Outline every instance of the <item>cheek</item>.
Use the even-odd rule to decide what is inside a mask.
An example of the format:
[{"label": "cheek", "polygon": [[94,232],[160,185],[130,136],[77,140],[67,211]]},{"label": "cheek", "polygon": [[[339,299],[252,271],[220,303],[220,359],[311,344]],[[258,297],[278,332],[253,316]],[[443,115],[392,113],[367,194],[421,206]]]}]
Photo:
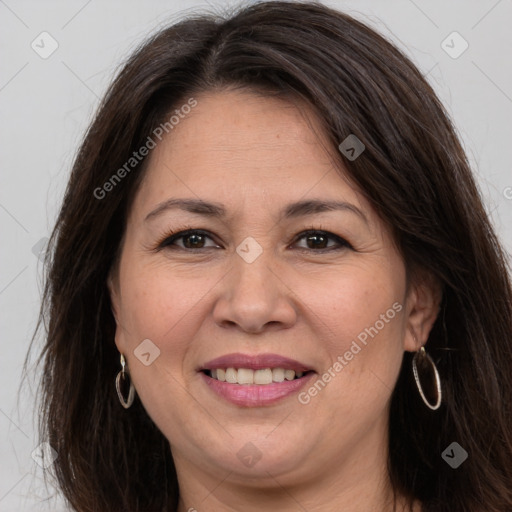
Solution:
[{"label": "cheek", "polygon": [[377,259],[363,264],[355,264],[331,275],[328,291],[319,289],[315,294],[314,304],[315,312],[322,320],[329,335],[327,346],[330,352],[349,350],[352,341],[358,339],[364,344],[365,338],[387,340],[379,342],[381,347],[388,342],[399,344],[403,317],[402,313],[405,290],[405,276],[400,266],[393,268],[383,268]]},{"label": "cheek", "polygon": [[[195,277],[186,277],[167,268],[165,263],[157,265],[148,265],[127,258],[123,263],[125,267],[121,277],[121,301],[120,322],[123,341],[122,344],[136,389],[145,404],[151,404],[153,397],[162,394],[157,390],[166,389],[181,389],[183,385],[183,372],[186,367],[189,372],[192,365],[186,364],[193,354],[194,347],[191,343],[204,320],[200,318],[204,313],[204,296],[215,284],[203,273],[196,273]],[[180,401],[180,393],[173,393],[167,399]],[[149,352],[150,356],[140,357],[143,353]]]},{"label": "cheek", "polygon": [[381,411],[394,388],[403,356],[402,338],[404,326],[404,313],[405,275],[399,265],[392,270],[384,268],[376,260],[370,264],[354,265],[332,276],[329,294],[315,293],[316,299],[311,306],[321,321],[320,325],[324,334],[321,346],[328,364],[323,370],[327,383],[324,389],[321,384],[319,394],[325,394],[325,404],[331,404],[338,412],[349,413],[365,410]]},{"label": "cheek", "polygon": [[210,279],[207,272],[196,272],[191,275],[185,275],[170,268],[165,263],[146,265],[142,264],[131,266],[124,279],[122,290],[122,316],[125,321],[131,345],[146,338],[152,339],[156,344],[167,343],[171,339],[179,347],[185,330],[190,340],[189,326],[198,326],[198,312],[201,307],[201,301],[205,295],[216,283],[213,275]]},{"label": "cheek", "polygon": [[[204,273],[195,273],[194,277],[186,276],[168,268],[168,264],[148,265],[127,260],[122,283],[122,309],[123,333],[129,369],[137,392],[148,414],[168,438],[178,439],[193,421],[204,414],[187,389],[187,375],[184,371],[190,372],[193,365],[188,362],[197,358],[195,346],[191,343],[204,320],[204,295],[216,282]],[[149,339],[157,348],[157,355],[153,360],[153,347],[149,346],[151,364],[147,365],[137,357],[142,341]]]}]

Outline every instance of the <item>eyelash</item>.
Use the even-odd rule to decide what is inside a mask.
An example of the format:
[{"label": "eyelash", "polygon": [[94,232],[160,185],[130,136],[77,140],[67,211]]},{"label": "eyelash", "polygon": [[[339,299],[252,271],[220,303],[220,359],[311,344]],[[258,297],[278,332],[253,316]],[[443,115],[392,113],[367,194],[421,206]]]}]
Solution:
[{"label": "eyelash", "polygon": [[[206,247],[195,249],[184,248],[177,246],[173,246],[175,241],[190,235],[196,234],[205,236],[213,240],[209,233],[207,231],[186,226],[184,230],[168,232],[158,243],[155,250],[158,251],[168,248],[173,247],[183,251],[202,252],[213,248],[211,247]],[[292,243],[295,243],[309,236],[316,235],[320,235],[334,240],[340,245],[337,247],[331,247],[319,249],[300,248],[299,250],[312,252],[318,252],[323,253],[335,250],[340,250],[348,248],[354,250],[351,244],[346,240],[339,236],[327,231],[311,226],[297,236]]]}]

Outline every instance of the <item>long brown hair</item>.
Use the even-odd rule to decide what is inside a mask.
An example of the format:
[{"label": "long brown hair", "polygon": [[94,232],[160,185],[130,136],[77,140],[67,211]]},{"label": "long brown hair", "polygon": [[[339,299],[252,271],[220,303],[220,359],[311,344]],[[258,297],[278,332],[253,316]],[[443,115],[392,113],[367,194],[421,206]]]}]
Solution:
[{"label": "long brown hair", "polygon": [[[512,506],[512,296],[506,260],[489,221],[465,155],[446,112],[419,71],[398,49],[363,23],[317,3],[277,2],[256,3],[224,17],[210,14],[189,18],[156,33],[133,54],[111,85],[83,141],[75,161],[47,255],[48,272],[40,323],[47,323],[42,382],[41,433],[59,454],[53,468],[64,495],[75,510],[101,512],[176,510],[179,489],[169,443],[152,422],[138,398],[127,412],[120,405],[113,385],[119,367],[119,355],[114,343],[115,326],[106,282],[119,249],[128,211],[146,166],[147,158],[111,186],[103,197],[97,192],[130,158],[172,110],[203,91],[237,86],[305,100],[317,114],[334,149],[350,134],[355,134],[367,147],[354,162],[337,155],[380,216],[391,225],[408,269],[422,269],[443,284],[441,311],[426,344],[442,378],[443,406],[434,412],[423,406],[411,377],[411,354],[406,352],[398,381],[392,396],[389,431],[389,471],[394,490],[421,502],[425,512],[511,512]],[[455,470],[444,461],[441,453],[454,441],[464,448],[469,458]]]}]

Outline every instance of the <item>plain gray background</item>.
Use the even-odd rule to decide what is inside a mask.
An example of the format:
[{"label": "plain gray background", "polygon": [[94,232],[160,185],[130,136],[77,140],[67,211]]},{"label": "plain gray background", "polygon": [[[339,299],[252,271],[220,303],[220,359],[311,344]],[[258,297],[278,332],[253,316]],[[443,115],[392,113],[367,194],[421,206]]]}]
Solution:
[{"label": "plain gray background", "polygon": [[[239,2],[89,0],[47,1],[0,0],[0,34],[2,62],[0,69],[0,160],[1,164],[0,223],[2,233],[0,283],[1,339],[0,377],[0,511],[19,511],[65,510],[43,486],[43,470],[31,456],[40,443],[35,428],[34,397],[37,375],[32,373],[17,401],[22,366],[38,314],[42,264],[37,257],[53,225],[74,156],[86,128],[109,82],[124,59],[149,34],[189,12],[205,9],[218,10]],[[323,2],[363,20],[391,39],[411,57],[433,86],[454,120],[478,179],[488,210],[509,254],[512,250],[512,174],[510,167],[512,152],[512,79],[511,42],[512,2],[508,0],[434,0],[350,1],[332,0]],[[39,36],[46,31],[58,44],[57,50],[45,60],[31,47],[32,43],[41,52],[51,49],[50,36]]]}]

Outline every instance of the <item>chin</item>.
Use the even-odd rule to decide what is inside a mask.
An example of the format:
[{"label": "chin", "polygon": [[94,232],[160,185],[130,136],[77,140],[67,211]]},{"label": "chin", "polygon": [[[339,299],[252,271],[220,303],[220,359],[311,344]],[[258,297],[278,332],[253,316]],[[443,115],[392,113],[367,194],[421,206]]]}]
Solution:
[{"label": "chin", "polygon": [[[305,462],[305,455],[311,451],[304,447],[304,435],[299,433],[300,428],[295,435],[288,433],[284,434],[275,432],[268,435],[273,429],[265,429],[266,433],[256,432],[252,435],[234,436],[230,440],[228,446],[218,446],[214,453],[210,452],[213,445],[209,445],[208,456],[209,464],[219,472],[220,467],[223,471],[230,472],[242,478],[258,479],[260,486],[263,481],[268,480],[271,486],[277,484],[273,478],[280,477],[284,478],[288,475],[294,475],[294,481],[299,471],[303,470]],[[203,451],[203,462],[205,453]]]}]

